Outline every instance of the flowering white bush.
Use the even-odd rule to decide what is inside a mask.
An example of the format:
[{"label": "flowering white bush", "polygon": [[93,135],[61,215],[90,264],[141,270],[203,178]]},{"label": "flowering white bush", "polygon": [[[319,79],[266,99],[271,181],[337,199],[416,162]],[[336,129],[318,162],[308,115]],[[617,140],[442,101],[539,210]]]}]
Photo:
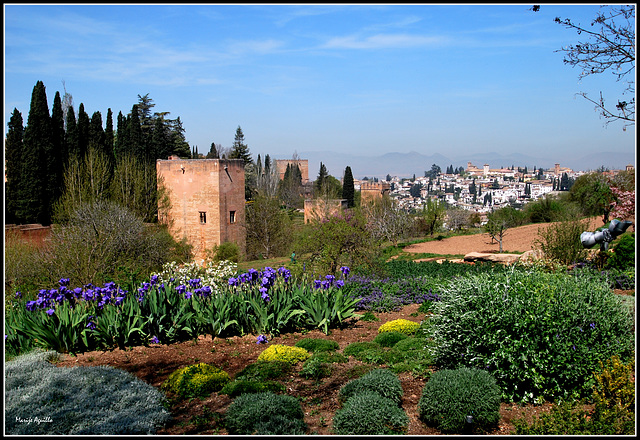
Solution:
[{"label": "flowering white bush", "polygon": [[177,282],[178,284],[187,285],[189,280],[200,279],[200,286],[208,286],[213,289],[217,289],[227,284],[229,278],[233,276],[237,270],[237,264],[226,260],[218,262],[205,262],[201,265],[196,262],[180,264],[174,262],[166,263],[163,267],[162,272],[152,274],[152,277],[157,275],[157,282],[162,283]]}]

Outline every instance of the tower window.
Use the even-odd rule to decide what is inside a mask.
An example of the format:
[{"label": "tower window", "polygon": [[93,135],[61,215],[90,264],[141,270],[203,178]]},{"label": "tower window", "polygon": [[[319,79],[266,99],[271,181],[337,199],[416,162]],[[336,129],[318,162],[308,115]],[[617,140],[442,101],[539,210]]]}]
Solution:
[{"label": "tower window", "polygon": [[199,212],[200,219],[200,223],[202,224],[206,224],[206,212]]},{"label": "tower window", "polygon": [[230,223],[232,223],[232,224],[236,222],[236,211],[230,211]]}]

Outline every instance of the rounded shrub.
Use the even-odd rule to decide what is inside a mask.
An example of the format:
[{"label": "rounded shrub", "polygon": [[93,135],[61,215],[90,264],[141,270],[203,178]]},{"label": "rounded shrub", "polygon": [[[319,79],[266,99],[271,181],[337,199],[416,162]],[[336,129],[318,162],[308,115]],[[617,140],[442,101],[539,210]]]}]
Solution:
[{"label": "rounded shrub", "polygon": [[418,405],[419,418],[428,424],[446,433],[483,432],[496,425],[500,418],[500,390],[492,376],[484,370],[465,368],[451,370],[443,370],[433,373],[423,389]]},{"label": "rounded shrub", "polygon": [[43,352],[38,350],[17,357],[5,363],[5,435],[21,436],[68,435],[81,437],[103,435],[151,435],[171,420],[163,393],[126,371],[107,366],[84,367],[57,367],[51,363],[60,357],[53,351]]},{"label": "rounded shrub", "polygon": [[370,341],[365,341],[361,342],[354,342],[350,344],[342,351],[345,356],[356,356],[363,351],[373,349],[377,349],[381,347],[376,342]]},{"label": "rounded shrub", "polygon": [[426,352],[425,347],[425,340],[412,337],[408,337],[398,341],[393,347],[395,349],[401,352],[413,352],[417,351]]},{"label": "rounded shrub", "polygon": [[624,270],[634,265],[635,261],[635,237],[634,233],[627,233],[620,236],[616,243],[613,245],[612,252],[613,255],[607,259],[605,266],[607,268],[612,268],[622,270]]},{"label": "rounded shrub", "polygon": [[289,373],[293,366],[288,362],[276,360],[277,361],[261,361],[259,360],[248,365],[242,370],[235,375],[234,380],[245,380],[264,381],[279,378]]},{"label": "rounded shrub", "polygon": [[299,347],[275,344],[270,346],[261,352],[258,358],[258,361],[283,361],[293,365],[310,357],[311,355],[306,349]]},{"label": "rounded shrub", "polygon": [[276,393],[285,391],[286,387],[279,382],[269,381],[235,380],[226,384],[218,393],[228,395],[233,398],[246,393],[254,393],[270,391]]},{"label": "rounded shrub", "polygon": [[548,273],[541,270],[512,267],[508,272],[470,275],[453,279],[441,293],[441,300],[435,303],[427,337],[434,342],[426,346],[438,369],[453,369],[464,366],[489,371],[495,378],[505,401],[524,402],[538,402],[589,397],[594,383],[592,372],[598,369],[600,363],[617,355],[624,361],[633,357],[634,344],[633,315],[607,284],[590,272],[580,271]]},{"label": "rounded shrub", "polygon": [[394,435],[405,434],[409,423],[409,419],[406,413],[393,400],[383,397],[374,391],[366,391],[349,398],[344,404],[342,408],[336,411],[333,420],[333,429],[337,435]]},{"label": "rounded shrub", "polygon": [[213,392],[218,391],[230,381],[229,374],[216,366],[204,363],[199,363],[182,368],[171,373],[167,379],[162,385],[162,389],[176,394],[179,398],[199,397],[208,395]]},{"label": "rounded shrub", "polygon": [[303,338],[295,343],[295,346],[298,347],[303,348],[310,352],[322,352],[335,351],[339,348],[339,344],[335,341],[326,339],[316,338]]},{"label": "rounded shrub", "polygon": [[383,347],[392,347],[398,342],[408,337],[406,334],[398,332],[392,331],[380,333],[375,337],[373,341]]},{"label": "rounded shrub", "polygon": [[234,400],[227,410],[224,417],[226,429],[230,435],[304,435],[307,427],[304,420],[304,415],[299,401],[292,396],[275,394],[271,392],[243,394]]},{"label": "rounded shrub", "polygon": [[420,324],[409,320],[403,319],[396,319],[381,325],[378,329],[378,333],[389,332],[397,332],[402,333],[407,335],[411,335],[415,333],[419,328]]},{"label": "rounded shrub", "polygon": [[401,399],[403,394],[403,390],[399,379],[396,374],[387,369],[380,368],[371,371],[359,378],[350,381],[340,388],[338,397],[340,402],[344,402],[351,397],[366,391],[371,391],[377,393],[381,396],[391,400],[397,405],[400,405]]}]

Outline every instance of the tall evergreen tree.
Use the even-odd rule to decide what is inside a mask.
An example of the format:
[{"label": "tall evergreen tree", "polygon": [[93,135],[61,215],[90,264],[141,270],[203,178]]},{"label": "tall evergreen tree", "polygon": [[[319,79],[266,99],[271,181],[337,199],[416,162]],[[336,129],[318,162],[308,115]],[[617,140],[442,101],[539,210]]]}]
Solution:
[{"label": "tall evergreen tree", "polygon": [[115,139],[113,123],[113,113],[110,107],[109,109],[108,107],[106,119],[106,124],[104,132],[105,134],[105,151],[108,151],[111,158],[115,162],[115,155],[114,151],[115,143]]},{"label": "tall evergreen tree", "polygon": [[317,177],[314,185],[315,189],[317,195],[322,195],[326,188],[328,173],[325,165],[321,161],[318,177]]},{"label": "tall evergreen tree", "polygon": [[127,153],[131,151],[129,149],[128,130],[128,125],[126,117],[120,111],[117,117],[116,138],[115,136],[114,152],[117,161]]},{"label": "tall evergreen tree", "polygon": [[65,162],[65,168],[71,160],[79,160],[80,154],[78,140],[78,131],[75,113],[73,107],[68,107],[65,122],[66,129],[65,132],[65,140],[67,155],[67,159]]},{"label": "tall evergreen tree", "polygon": [[217,159],[219,158],[219,154],[217,150],[214,142],[212,142],[211,145],[210,149],[206,156],[207,159]]},{"label": "tall evergreen tree", "polygon": [[49,182],[48,187],[50,203],[54,203],[62,193],[64,184],[63,179],[64,168],[68,162],[68,153],[65,140],[64,119],[64,114],[62,100],[59,92],[56,92],[52,109],[51,118],[51,151],[50,155],[48,175]]},{"label": "tall evergreen tree", "polygon": [[21,114],[15,107],[9,121],[7,135],[5,141],[5,157],[6,169],[5,174],[6,178],[5,187],[5,223],[18,223],[22,220],[18,217],[18,204],[22,197],[20,193],[21,177],[23,158],[23,144],[24,134],[23,119]]},{"label": "tall evergreen tree", "polygon": [[347,200],[348,207],[351,208],[355,206],[355,192],[354,181],[351,168],[348,165],[345,170],[343,181],[343,185],[342,198]]},{"label": "tall evergreen tree", "polygon": [[78,133],[78,155],[81,160],[84,157],[88,151],[90,134],[90,119],[88,115],[85,110],[84,104],[80,102],[78,113],[77,125]]},{"label": "tall evergreen tree", "polygon": [[27,125],[24,132],[23,166],[20,187],[22,188],[19,212],[18,216],[28,223],[40,223],[44,225],[50,224],[50,202],[47,198],[46,187],[47,183],[48,161],[47,153],[51,153],[51,121],[47,101],[45,87],[42,81],[38,81],[33,89]]},{"label": "tall evergreen tree", "polygon": [[128,144],[128,151],[131,151],[138,159],[148,161],[149,159],[146,154],[142,129],[139,117],[138,105],[134,104],[130,113],[127,117]]},{"label": "tall evergreen tree", "polygon": [[250,164],[252,161],[251,155],[249,151],[249,147],[245,144],[244,135],[242,130],[240,126],[238,126],[235,135],[234,141],[231,152],[229,156],[230,159],[242,159],[245,165]]}]

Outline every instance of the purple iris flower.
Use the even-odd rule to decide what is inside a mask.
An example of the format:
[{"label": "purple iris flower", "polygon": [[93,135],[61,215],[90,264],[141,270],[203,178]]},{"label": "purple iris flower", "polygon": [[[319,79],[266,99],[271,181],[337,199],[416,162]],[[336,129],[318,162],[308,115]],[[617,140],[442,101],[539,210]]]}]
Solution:
[{"label": "purple iris flower", "polygon": [[45,312],[50,316],[51,316],[55,313],[55,309],[51,308],[52,309],[49,309]]},{"label": "purple iris flower", "polygon": [[264,344],[268,343],[266,336],[261,334],[257,338],[257,344]]}]

